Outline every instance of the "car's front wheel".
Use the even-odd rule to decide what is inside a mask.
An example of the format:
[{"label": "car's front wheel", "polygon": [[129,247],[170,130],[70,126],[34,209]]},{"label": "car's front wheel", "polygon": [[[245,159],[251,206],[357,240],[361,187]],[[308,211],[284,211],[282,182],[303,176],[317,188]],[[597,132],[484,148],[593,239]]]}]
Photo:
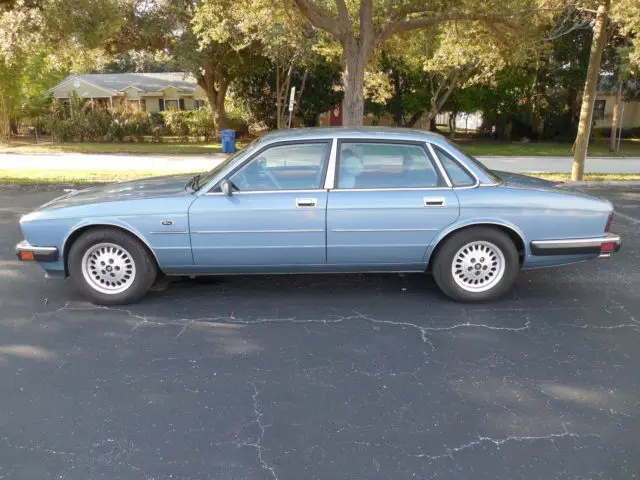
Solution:
[{"label": "car's front wheel", "polygon": [[446,295],[455,300],[464,302],[485,301],[497,299],[506,293],[513,285],[519,271],[520,264],[517,250],[513,242],[508,235],[497,229],[488,227],[476,227],[466,229],[452,235],[436,253],[433,264],[433,275],[438,286]]},{"label": "car's front wheel", "polygon": [[104,305],[117,305],[137,302],[144,296],[153,284],[157,275],[157,268],[155,263],[139,240],[120,230],[105,228],[96,228],[83,233],[73,244],[69,252],[69,273],[81,294],[97,304]]}]

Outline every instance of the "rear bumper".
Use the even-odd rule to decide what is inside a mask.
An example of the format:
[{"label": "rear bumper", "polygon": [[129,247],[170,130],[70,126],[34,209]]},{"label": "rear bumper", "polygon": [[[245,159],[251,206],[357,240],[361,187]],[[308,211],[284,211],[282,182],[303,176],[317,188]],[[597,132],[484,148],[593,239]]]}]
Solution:
[{"label": "rear bumper", "polygon": [[59,253],[57,247],[37,247],[31,245],[25,240],[16,245],[16,254],[19,260],[24,261],[51,262],[56,262],[59,258]]},{"label": "rear bumper", "polygon": [[621,237],[613,233],[609,233],[601,237],[592,238],[532,241],[530,246],[532,255],[540,256],[559,255],[588,254],[599,254],[603,258],[607,258],[613,253],[619,251],[621,244]]}]

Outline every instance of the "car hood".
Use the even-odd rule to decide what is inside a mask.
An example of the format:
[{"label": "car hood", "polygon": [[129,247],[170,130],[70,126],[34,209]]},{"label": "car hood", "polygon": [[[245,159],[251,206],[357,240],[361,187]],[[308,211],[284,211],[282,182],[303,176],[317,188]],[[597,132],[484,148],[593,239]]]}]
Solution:
[{"label": "car hood", "polygon": [[41,206],[38,210],[48,210],[99,203],[165,197],[171,197],[188,195],[192,192],[185,187],[194,174],[178,174],[117,183],[73,191]]}]

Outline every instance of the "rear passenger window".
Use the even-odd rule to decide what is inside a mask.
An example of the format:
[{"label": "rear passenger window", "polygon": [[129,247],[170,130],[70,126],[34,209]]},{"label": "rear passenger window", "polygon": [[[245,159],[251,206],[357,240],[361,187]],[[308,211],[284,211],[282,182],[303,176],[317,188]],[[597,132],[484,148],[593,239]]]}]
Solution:
[{"label": "rear passenger window", "polygon": [[443,167],[447,173],[454,187],[472,186],[476,184],[475,178],[468,173],[453,157],[439,148],[434,146],[434,149]]},{"label": "rear passenger window", "polygon": [[441,177],[423,146],[412,144],[341,141],[338,174],[338,188],[345,189],[422,188],[436,187],[442,184]]}]

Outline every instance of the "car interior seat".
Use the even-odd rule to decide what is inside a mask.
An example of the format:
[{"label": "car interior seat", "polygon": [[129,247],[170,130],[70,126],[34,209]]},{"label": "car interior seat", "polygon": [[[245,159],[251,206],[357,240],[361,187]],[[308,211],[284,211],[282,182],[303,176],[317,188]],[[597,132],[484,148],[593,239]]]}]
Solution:
[{"label": "car interior seat", "polygon": [[347,149],[342,152],[340,160],[340,169],[338,187],[341,188],[353,188],[356,186],[357,178],[364,170],[364,166],[362,160],[351,150]]}]

